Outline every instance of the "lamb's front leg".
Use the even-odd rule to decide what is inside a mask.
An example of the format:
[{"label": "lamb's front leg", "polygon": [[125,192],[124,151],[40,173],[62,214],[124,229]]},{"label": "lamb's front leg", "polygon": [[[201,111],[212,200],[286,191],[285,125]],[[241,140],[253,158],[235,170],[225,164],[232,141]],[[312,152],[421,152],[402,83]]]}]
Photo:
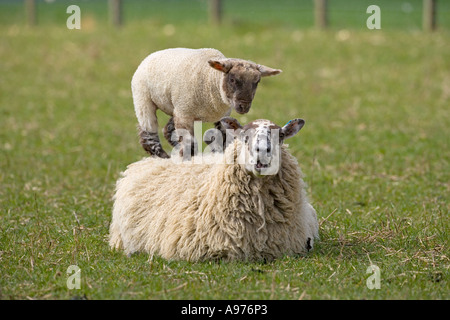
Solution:
[{"label": "lamb's front leg", "polygon": [[170,144],[172,147],[176,147],[179,143],[175,137],[172,139],[173,132],[175,131],[174,117],[171,117],[168,122],[163,129],[163,133],[165,138]]},{"label": "lamb's front leg", "polygon": [[[178,148],[181,156],[185,159],[190,159],[190,156],[194,156],[197,152],[198,147],[195,140],[194,135],[194,118],[180,118],[175,116],[169,120],[169,122],[164,129],[164,135],[171,145]],[[173,128],[171,122],[173,118]]]}]

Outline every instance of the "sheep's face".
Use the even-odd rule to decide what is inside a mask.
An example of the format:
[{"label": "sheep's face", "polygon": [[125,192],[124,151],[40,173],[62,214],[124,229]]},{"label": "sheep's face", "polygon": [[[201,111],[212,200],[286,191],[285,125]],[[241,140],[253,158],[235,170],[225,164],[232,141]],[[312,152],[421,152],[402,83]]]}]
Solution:
[{"label": "sheep's face", "polygon": [[256,120],[242,127],[236,119],[229,117],[221,118],[222,129],[233,130],[232,136],[239,138],[244,144],[244,150],[242,150],[240,156],[244,159],[243,163],[247,172],[252,173],[254,176],[273,175],[277,173],[280,167],[281,153],[280,148],[284,140],[293,136],[302,128],[305,123],[303,119],[294,119],[288,122],[284,127],[280,127],[269,120]]},{"label": "sheep's face", "polygon": [[222,88],[231,107],[236,110],[237,113],[242,114],[247,113],[250,109],[252,101],[255,95],[256,89],[261,78],[265,76],[275,75],[281,72],[282,70],[274,69],[247,61],[238,59],[223,59],[219,60],[212,60],[208,61],[211,67],[224,73],[224,78]]},{"label": "sheep's face", "polygon": [[279,150],[281,145],[280,140],[280,127],[268,120],[256,120],[243,127],[240,137],[245,144],[245,167],[248,172],[252,172],[255,176],[275,174],[278,172],[279,166],[280,154]]}]

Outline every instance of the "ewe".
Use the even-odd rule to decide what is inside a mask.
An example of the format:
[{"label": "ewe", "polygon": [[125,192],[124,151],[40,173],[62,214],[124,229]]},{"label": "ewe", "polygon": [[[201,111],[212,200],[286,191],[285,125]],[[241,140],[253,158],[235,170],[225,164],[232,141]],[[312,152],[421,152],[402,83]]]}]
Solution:
[{"label": "ewe", "polygon": [[187,129],[192,136],[194,121],[215,122],[231,114],[231,107],[235,109],[237,113],[243,114],[249,111],[256,89],[261,77],[275,75],[282,71],[244,60],[226,58],[220,51],[213,49],[196,49],[176,48],[154,52],[144,59],[137,69],[132,79],[132,90],[134,106],[140,129],[140,143],[149,154],[164,158],[169,157],[162,147],[158,135],[158,124],[156,114],[157,108],[172,117],[164,129],[164,135],[173,147],[179,142],[173,140],[171,136],[174,129]]},{"label": "ewe", "polygon": [[[109,241],[111,248],[122,249],[128,254],[141,251],[162,256],[167,259],[198,261],[211,259],[238,260],[269,260],[283,256],[304,253],[312,249],[314,241],[318,236],[318,224],[315,209],[308,203],[301,171],[296,160],[288,151],[282,141],[295,135],[305,123],[301,118],[292,120],[282,128],[267,120],[256,120],[243,127],[234,118],[226,117],[221,120],[221,125],[233,133],[235,138],[222,153],[211,153],[203,157],[202,164],[194,164],[196,156],[190,161],[176,164],[172,159],[149,157],[130,165],[117,182]],[[218,131],[217,137],[223,134]]]}]

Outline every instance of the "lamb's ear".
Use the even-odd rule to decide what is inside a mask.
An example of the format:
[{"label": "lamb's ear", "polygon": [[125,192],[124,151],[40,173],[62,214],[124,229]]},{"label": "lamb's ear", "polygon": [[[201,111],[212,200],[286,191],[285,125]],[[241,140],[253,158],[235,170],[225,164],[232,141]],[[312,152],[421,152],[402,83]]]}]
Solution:
[{"label": "lamb's ear", "polygon": [[280,131],[280,141],[287,139],[297,134],[304,125],[305,123],[306,122],[302,119],[293,119],[288,122]]},{"label": "lamb's ear", "polygon": [[[223,129],[230,129],[234,130],[241,129],[242,127],[242,126],[237,119],[230,117],[223,117],[219,122]],[[217,128],[217,125],[216,126]]]},{"label": "lamb's ear", "polygon": [[222,59],[220,60],[209,60],[208,62],[211,67],[222,72],[227,73],[229,72],[232,67],[232,63],[228,60],[230,59]]},{"label": "lamb's ear", "polygon": [[[215,127],[215,129],[219,130],[222,134],[222,136],[223,146],[218,146],[223,150],[238,136],[238,132],[240,132],[242,127],[240,123],[235,119],[231,117],[223,117],[222,119],[214,123]],[[234,131],[228,131],[227,133],[227,129],[230,129]]]},{"label": "lamb's ear", "polygon": [[279,69],[275,69],[262,65],[257,65],[258,70],[261,72],[261,76],[263,77],[267,76],[271,76],[276,75],[282,72],[283,71]]}]

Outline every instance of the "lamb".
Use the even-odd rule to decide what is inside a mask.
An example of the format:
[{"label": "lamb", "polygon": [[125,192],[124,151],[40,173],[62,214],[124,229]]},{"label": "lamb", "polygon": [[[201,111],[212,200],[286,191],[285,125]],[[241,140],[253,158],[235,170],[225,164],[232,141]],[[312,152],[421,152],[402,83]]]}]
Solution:
[{"label": "lamb", "polygon": [[[137,252],[146,252],[151,255],[159,255],[166,259],[195,261],[216,260],[267,261],[287,255],[303,254],[312,249],[315,240],[318,236],[318,225],[316,211],[308,202],[301,171],[296,158],[291,155],[283,141],[295,135],[305,123],[302,119],[294,119],[282,128],[267,120],[256,120],[242,127],[237,120],[227,117],[220,120],[223,127],[234,133],[234,139],[223,153],[210,153],[201,164],[186,161],[176,165],[173,159],[149,157],[129,165],[117,182],[110,231],[109,244],[114,249],[123,249],[127,255]],[[265,169],[269,169],[268,174],[264,174]]]},{"label": "lamb", "polygon": [[140,143],[149,154],[164,158],[170,157],[162,148],[158,134],[158,125],[156,113],[158,109],[172,117],[163,130],[164,136],[173,147],[179,143],[172,135],[175,129],[187,129],[192,136],[194,121],[213,122],[219,121],[222,117],[230,115],[233,107],[240,114],[248,113],[261,77],[279,74],[281,70],[271,68],[241,59],[226,58],[221,52],[215,49],[198,49],[174,48],[154,52],[144,59],[135,72],[131,83],[134,106],[140,129]]}]

